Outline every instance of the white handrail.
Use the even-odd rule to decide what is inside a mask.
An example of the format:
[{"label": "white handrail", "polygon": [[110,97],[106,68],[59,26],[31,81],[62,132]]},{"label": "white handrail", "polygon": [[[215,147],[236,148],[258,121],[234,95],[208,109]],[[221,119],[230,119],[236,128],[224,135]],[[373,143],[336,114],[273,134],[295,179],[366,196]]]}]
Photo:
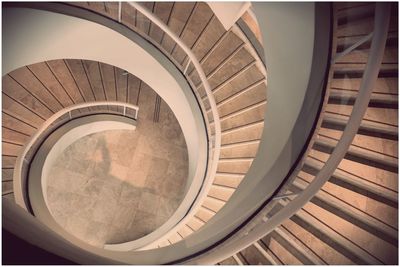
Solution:
[{"label": "white handrail", "polygon": [[[275,214],[262,223],[254,227],[250,232],[234,242],[224,246],[220,246],[212,252],[198,258],[184,263],[188,264],[200,263],[204,265],[210,265],[223,260],[231,255],[244,249],[259,239],[272,231],[284,221],[292,216],[312,198],[329,179],[347,152],[358,130],[369,103],[371,94],[375,86],[383,57],[389,25],[390,4],[378,3],[376,5],[374,29],[380,29],[373,32],[373,37],[370,52],[359,90],[359,94],[357,98],[348,122],[340,140],[331,155],[326,162],[324,166],[314,178],[312,182],[306,188]],[[373,257],[369,258],[372,264],[380,264]]]},{"label": "white handrail", "polygon": [[[185,223],[189,219],[190,219],[201,205],[203,200],[207,195],[217,171],[217,166],[220,154],[221,138],[221,130],[220,119],[214,97],[210,86],[200,63],[192,51],[165,23],[144,7],[138,3],[134,2],[127,2],[133,7],[149,19],[163,31],[173,39],[176,43],[188,56],[189,60],[194,66],[199,76],[202,83],[208,99],[213,117],[214,121],[214,130],[215,128],[213,155],[210,168],[208,168],[204,183],[199,194],[185,218],[170,231],[171,234],[174,229],[177,229]],[[212,147],[212,137],[209,141]],[[207,120],[207,116],[205,113],[205,117]]]},{"label": "white handrail", "polygon": [[40,137],[48,128],[52,124],[58,119],[64,115],[69,113],[69,119],[72,119],[71,112],[74,110],[93,107],[98,106],[112,106],[123,107],[124,111],[128,108],[135,110],[135,114],[134,119],[137,120],[139,109],[137,105],[121,102],[115,101],[98,101],[94,102],[89,102],[72,105],[62,109],[54,114],[42,124],[36,132],[30,139],[28,143],[23,147],[21,154],[17,157],[13,174],[13,186],[15,201],[18,205],[27,210],[26,204],[24,200],[23,194],[22,175],[23,163],[26,159],[26,155],[34,144],[38,141]]}]

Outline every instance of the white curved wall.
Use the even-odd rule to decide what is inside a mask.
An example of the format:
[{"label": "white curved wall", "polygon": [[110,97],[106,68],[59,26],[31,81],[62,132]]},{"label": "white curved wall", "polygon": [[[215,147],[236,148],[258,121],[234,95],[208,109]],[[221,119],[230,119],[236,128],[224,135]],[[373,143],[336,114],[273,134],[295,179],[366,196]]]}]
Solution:
[{"label": "white curved wall", "polygon": [[[271,166],[277,163],[278,156],[281,154],[286,144],[291,144],[294,146],[304,144],[295,144],[296,140],[291,140],[295,124],[297,120],[305,98],[310,78],[314,47],[315,29],[314,25],[315,21],[315,3],[257,3],[256,1],[253,5],[262,34],[264,46],[266,61],[266,66],[268,70],[268,83],[267,98],[269,101],[266,109],[265,126],[264,130],[266,137],[263,144],[267,149],[267,153],[263,159],[263,173],[267,173]],[[291,168],[292,161],[278,162],[283,168]],[[298,156],[288,154],[286,158],[290,159]]]},{"label": "white curved wall", "polygon": [[181,127],[187,144],[189,159],[189,179],[204,174],[207,152],[206,134],[200,111],[192,94],[188,88],[182,88],[175,78],[158,60],[165,60],[160,57],[156,59],[156,53],[151,54],[142,47],[126,37],[107,27],[86,20],[51,12],[25,8],[7,8],[7,12],[3,12],[3,75],[22,66],[54,59],[82,59],[98,61],[119,67],[133,74],[150,86],[168,104],[175,115]]}]

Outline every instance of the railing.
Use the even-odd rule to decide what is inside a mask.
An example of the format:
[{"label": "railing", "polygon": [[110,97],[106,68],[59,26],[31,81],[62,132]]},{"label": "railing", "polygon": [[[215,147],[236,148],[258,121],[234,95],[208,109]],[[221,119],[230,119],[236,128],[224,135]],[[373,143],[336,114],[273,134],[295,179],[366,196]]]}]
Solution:
[{"label": "railing", "polygon": [[[137,2],[129,2],[130,5],[156,25],[176,43],[174,44],[178,46],[185,52],[187,60],[181,69],[189,82],[190,78],[188,75],[189,66],[192,64],[200,79],[207,97],[206,99],[209,101],[212,119],[208,119],[208,113],[203,104],[202,98],[194,92],[201,107],[207,125],[210,150],[214,150],[209,166],[206,180],[215,175],[220,152],[221,134],[221,129],[219,116],[217,107],[211,88],[201,65],[197,58],[192,51],[182,40],[179,36],[175,33],[161,20],[150,11]],[[121,19],[121,2],[119,2],[119,19]],[[213,124],[214,132],[209,125]],[[192,86],[194,90],[197,87]]]},{"label": "railing", "polygon": [[[183,219],[171,229],[169,230],[168,234],[173,234],[193,216],[207,196],[209,190],[216,174],[219,159],[221,143],[221,129],[218,111],[210,86],[200,63],[190,48],[182,41],[180,37],[176,34],[163,22],[144,7],[137,3],[126,3],[118,2],[118,15],[117,19],[118,23],[125,25],[122,18],[122,4],[128,4],[137,10],[137,14],[141,14],[142,19],[153,22],[152,28],[158,27],[166,38],[167,36],[174,41],[174,51],[183,51],[185,59],[180,63],[172,57],[172,53],[168,53],[163,47],[150,38],[148,34],[144,34],[139,31],[136,32],[159,49],[166,56],[170,59],[183,74],[190,85],[196,98],[202,112],[205,123],[207,129],[208,145],[207,166],[205,174],[203,173],[201,178],[202,182],[194,202],[190,206],[189,210],[186,211]],[[26,209],[26,205],[27,199],[24,200],[22,191],[23,186],[21,178],[14,183],[14,189],[16,193],[16,203]],[[24,150],[22,159],[17,159],[14,178],[23,176],[23,170],[22,166],[30,160],[23,160],[27,152]],[[203,100],[197,90],[202,85],[207,97]],[[193,82],[190,78],[197,75],[200,80],[200,84]],[[44,128],[53,123],[54,121],[44,124]],[[209,107],[205,108],[205,102],[209,102]],[[154,243],[162,241],[158,238]],[[167,234],[163,236],[167,239]]]},{"label": "railing", "polygon": [[[122,5],[124,4],[133,6],[137,10],[137,14],[142,14],[142,18],[146,20],[150,20],[155,24],[151,27],[158,27],[167,38],[167,36],[174,41],[174,51],[182,51],[185,53],[183,62],[178,62],[172,57],[172,53],[166,52],[164,48],[151,39],[148,34],[144,34],[139,31],[134,31],[155,46],[167,57],[168,57],[183,74],[188,82],[191,86],[194,94],[201,109],[207,130],[208,144],[208,149],[206,175],[203,173],[201,178],[202,182],[194,202],[191,202],[190,208],[186,210],[184,218],[170,230],[164,237],[167,238],[167,234],[173,234],[192,217],[201,205],[207,195],[217,171],[217,165],[219,160],[221,141],[221,130],[219,117],[217,107],[208,81],[200,63],[192,51],[169,27],[150,12],[140,5],[136,3],[126,3],[119,2],[118,7],[118,15],[117,22],[128,27],[122,20]],[[25,188],[20,179],[13,185],[17,193],[16,202],[26,209],[26,199],[24,200],[21,188]],[[24,175],[21,166],[30,161],[26,160],[17,160],[16,167],[14,173],[14,177],[20,177]],[[197,91],[202,85],[206,94],[206,98],[204,100]],[[190,76],[196,76],[197,74],[201,82],[195,85]],[[209,107],[205,108],[205,102],[209,102]],[[162,240],[157,239],[154,244]]]},{"label": "railing", "polygon": [[[183,219],[171,229],[162,237],[154,241],[149,245],[154,245],[168,238],[168,235],[175,232],[191,218],[202,204],[203,200],[207,197],[208,192],[211,186],[216,173],[220,154],[221,140],[221,131],[220,120],[216,103],[212,91],[202,67],[197,58],[192,51],[182,40],[179,36],[175,33],[162,21],[151,12],[140,4],[135,2],[128,2],[128,4],[135,8],[138,12],[144,16],[163,32],[163,35],[167,35],[175,42],[173,51],[178,47],[186,54],[182,64],[178,62],[168,53],[160,46],[153,42],[165,55],[169,57],[182,72],[191,86],[196,97],[203,114],[207,130],[208,142],[208,156],[207,171],[198,195]],[[211,119],[208,115],[209,113],[204,105],[204,101],[202,98],[195,90],[202,85],[206,94],[206,98],[209,103],[211,114]],[[193,74],[196,71],[201,81],[200,86],[195,86],[192,82],[189,76]],[[119,2],[118,13],[118,22],[122,24],[122,2]],[[188,72],[189,66],[193,66],[194,68],[189,74]],[[148,36],[143,35],[143,37],[151,41]]]},{"label": "railing", "polygon": [[[338,143],[322,168],[308,185],[298,193],[294,193],[286,186],[272,201],[278,201],[281,205],[278,211],[271,212],[270,207],[266,207],[258,213],[259,215],[257,219],[262,222],[247,228],[244,227],[234,241],[228,242],[218,247],[212,252],[200,256],[193,261],[189,260],[188,263],[214,264],[223,260],[244,249],[272,231],[284,221],[288,219],[292,216],[308,202],[313,198],[313,197],[329,179],[344,157],[348,150],[358,130],[369,103],[373,89],[377,80],[385,48],[389,25],[390,4],[386,3],[376,3],[375,12],[374,31],[361,41],[345,50],[346,53],[354,49],[366,41],[372,36],[370,51],[367,63],[364,70],[358,96],[355,102],[348,122]],[[345,54],[343,53],[338,55],[331,63],[331,68],[337,59]],[[314,134],[314,139],[318,137],[318,130]],[[297,179],[289,179],[290,185]],[[307,158],[307,153],[302,157]],[[296,172],[293,177],[297,176],[298,172]]]},{"label": "railing", "polygon": [[[250,229],[234,243],[228,243],[224,246],[219,247],[216,251],[210,251],[199,256],[200,260],[202,264],[209,264],[217,262],[248,246],[263,236],[271,232],[274,228],[294,214],[303,206],[319,191],[322,186],[330,177],[346,153],[358,129],[369,102],[370,96],[378,75],[386,40],[388,26],[389,16],[387,16],[389,9],[388,4],[377,4],[375,15],[375,29],[379,29],[374,32],[369,57],[364,73],[358,96],[356,101],[348,123],[338,144],[324,166],[309,185],[302,191],[298,194],[294,194],[290,191],[286,190],[280,193],[280,197],[289,201],[281,201],[283,204],[282,208],[274,214],[269,216],[261,223]],[[136,4],[131,4],[141,12],[142,12],[158,25],[163,25],[161,21],[157,24],[157,19],[148,11]],[[211,102],[213,98],[204,74],[200,66],[199,75],[205,82],[204,86]],[[22,166],[25,156],[17,160],[17,166]],[[219,144],[220,139],[216,137],[215,144],[211,145],[216,149]],[[220,131],[216,124],[215,133],[215,138]],[[213,164],[219,161],[214,153]],[[199,67],[198,61],[191,60],[194,65]],[[73,112],[68,111],[62,115],[69,115]],[[105,106],[110,106],[112,102],[106,102]],[[263,210],[258,214],[269,214]],[[50,126],[53,122],[57,122],[54,120],[46,126]],[[184,51],[189,48],[183,45]],[[217,110],[212,115],[218,115]],[[25,215],[21,215],[21,222]],[[85,254],[81,249],[77,251]],[[178,37],[172,33],[175,39]],[[26,155],[25,147],[23,155]],[[211,169],[209,169],[207,175],[209,175]],[[40,138],[36,133],[35,137]],[[209,102],[213,108],[213,103]],[[218,116],[213,119],[218,120]],[[9,210],[13,213],[13,208]],[[189,59],[191,54],[188,53]]]},{"label": "railing", "polygon": [[27,168],[39,144],[45,139],[47,134],[58,125],[62,124],[76,118],[91,114],[106,113],[119,115],[136,120],[137,120],[138,116],[139,107],[135,105],[127,103],[114,101],[99,101],[95,102],[89,102],[72,105],[57,112],[44,122],[34,135],[30,139],[28,143],[23,148],[22,152],[16,161],[13,176],[13,188],[15,200],[17,204],[26,210],[28,210],[28,203],[24,188],[26,188],[26,176]]}]

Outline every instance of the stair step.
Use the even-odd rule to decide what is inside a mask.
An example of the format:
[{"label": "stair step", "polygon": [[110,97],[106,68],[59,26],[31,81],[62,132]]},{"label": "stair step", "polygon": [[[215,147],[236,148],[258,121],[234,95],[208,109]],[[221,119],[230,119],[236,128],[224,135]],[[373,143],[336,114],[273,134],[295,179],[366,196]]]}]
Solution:
[{"label": "stair step", "polygon": [[339,12],[346,10],[357,9],[365,6],[374,5],[370,3],[358,2],[337,2],[333,4],[335,5],[334,6],[338,11]]},{"label": "stair step", "polygon": [[[356,43],[361,39],[365,37],[367,35],[357,35],[359,36],[342,37],[337,39],[337,48],[336,48],[339,53],[343,51],[347,48]],[[387,38],[386,44],[386,48],[385,50],[389,48],[397,48],[398,44],[398,33],[396,32],[389,32]],[[357,47],[357,49],[369,49],[370,47],[371,40],[370,40]]]},{"label": "stair step", "polygon": [[[393,157],[382,154],[359,147],[351,145],[344,158],[356,162],[374,167],[392,172],[397,173],[398,169],[398,159]],[[323,136],[319,135],[313,147],[315,150],[330,154],[332,153],[337,144],[337,141]]]},{"label": "stair step", "polygon": [[221,148],[220,154],[220,158],[223,159],[242,157],[254,158],[255,157],[258,150],[259,143],[259,139],[254,141],[250,141],[227,145],[222,145]]},{"label": "stair step", "polygon": [[[368,34],[372,32],[374,28],[374,19],[371,18],[373,17],[364,16],[360,16],[362,17],[355,17],[355,19],[350,18],[350,19],[347,23],[338,25],[336,32],[336,33],[338,37],[349,36],[353,36],[365,34]],[[391,19],[389,23],[389,31],[398,31],[398,27],[397,18],[394,13],[391,14]],[[342,19],[343,23],[346,19]],[[395,8],[392,8],[392,11],[394,11]]]},{"label": "stair step", "polygon": [[[195,3],[182,2],[178,2],[176,3],[175,3],[173,11],[169,20],[168,26],[173,32],[179,36],[180,36],[183,31],[185,26],[187,23],[189,19],[190,15],[194,9],[195,5]],[[172,39],[167,36],[165,36],[163,40],[162,44],[166,49],[169,53],[171,53],[175,45],[175,43]]]},{"label": "stair step", "polygon": [[[393,140],[398,140],[398,131],[397,127],[377,122],[363,120],[358,130],[358,134],[386,139]],[[337,114],[330,113],[326,112],[323,119],[322,127],[336,130],[343,131],[348,122],[348,117]]]},{"label": "stair step", "polygon": [[237,254],[233,255],[234,260],[236,261],[237,265],[248,265],[243,259],[240,254],[240,252]]},{"label": "stair step", "polygon": [[200,207],[195,216],[199,218],[199,219],[205,223],[213,217],[216,213],[203,207]]},{"label": "stair step", "polygon": [[4,164],[2,170],[2,182],[11,181],[12,183],[13,179],[13,175],[14,169],[12,168],[4,168]]},{"label": "stair step", "polygon": [[[397,127],[398,123],[398,109],[386,109],[374,107],[368,107],[363,117],[364,120],[379,122]],[[339,114],[345,116],[350,117],[353,110],[353,106],[349,105],[333,104],[328,104],[324,110],[329,113]]]},{"label": "stair step", "polygon": [[[173,7],[174,4],[169,2],[170,3],[156,2],[154,6],[154,8],[153,13],[162,21],[166,24],[168,24],[168,21],[170,17]],[[162,40],[164,33],[159,27],[152,24],[150,28],[149,36],[152,39],[157,43],[160,44]]]},{"label": "stair step", "polygon": [[2,141],[2,151],[3,155],[12,156],[19,156],[20,153],[22,149],[22,147],[21,145],[9,143]]},{"label": "stair step", "polygon": [[238,264],[235,259],[232,256],[220,262],[219,261],[219,265],[238,265]]},{"label": "stair step", "polygon": [[[28,97],[36,102],[35,105],[30,105],[33,111],[34,109],[45,118],[49,117],[56,112],[62,109],[62,106],[57,100],[54,96],[43,84],[32,71],[29,66],[27,66],[15,70],[3,77],[3,92],[7,91],[9,96],[15,96],[15,99],[19,100],[24,101],[23,94],[27,99]],[[29,101],[26,99],[26,105]],[[11,94],[11,91],[15,91]]]},{"label": "stair step", "polygon": [[[382,222],[354,207],[350,205],[345,202],[338,199],[321,189],[310,201],[324,209],[338,216],[378,237],[394,245],[398,243],[397,241],[398,231]],[[299,178],[294,181],[293,186],[298,189],[293,192],[300,192],[304,190],[310,184],[303,179]]]},{"label": "stair step", "polygon": [[212,197],[206,197],[206,198],[202,204],[202,206],[210,210],[211,210],[216,213],[224,206],[226,202]]},{"label": "stair step", "polygon": [[[243,49],[244,49],[245,45],[244,43],[241,43],[233,52],[216,66],[213,70],[206,74],[206,78],[209,79],[215,75],[218,71],[222,69],[225,64],[226,64],[231,60]],[[197,84],[196,87],[197,88],[202,84]]]},{"label": "stair step", "polygon": [[240,250],[240,255],[245,259],[246,263],[246,265],[266,265],[271,264],[272,259],[269,255],[269,254],[264,251],[257,243],[254,244],[249,246],[241,251]]},{"label": "stair step", "polygon": [[[385,203],[394,207],[397,207],[398,203],[398,194],[395,192],[386,188],[356,176],[350,174],[339,169],[336,169],[332,176],[330,178],[329,182],[366,196],[375,200]],[[305,164],[302,170],[305,172],[315,176],[322,168],[324,163],[310,157],[307,157]]]},{"label": "stair step", "polygon": [[204,224],[204,222],[200,219],[195,216],[193,217],[188,221],[186,225],[195,231],[196,231],[201,228]]},{"label": "stair step", "polygon": [[213,93],[217,104],[219,103],[230,97],[230,96],[242,91],[260,81],[265,80],[265,76],[261,73],[256,64],[256,61],[254,61],[244,67],[233,76],[229,79],[224,82],[214,89]]},{"label": "stair step", "polygon": [[277,265],[279,264],[275,259],[270,253],[268,250],[261,241],[258,241],[253,244],[253,245],[263,256],[267,261],[269,264],[273,265]]},{"label": "stair step", "polygon": [[[200,37],[193,46],[192,49],[193,52],[199,60],[201,62],[205,62],[201,60],[208,54],[212,52],[212,49],[219,43],[217,43],[220,39],[226,32],[224,28],[216,16],[214,15],[207,27]],[[193,65],[188,68],[188,73],[192,73],[194,67]]]},{"label": "stair step", "polygon": [[[368,43],[367,42],[348,53],[340,56],[337,58],[335,58],[335,63],[338,64],[347,64],[356,63],[363,64],[367,63],[368,59],[369,51]],[[391,44],[389,42],[384,52],[382,60],[382,64],[396,64],[398,61],[398,51],[397,46],[393,45],[389,45]]]},{"label": "stair step", "polygon": [[[340,253],[352,261],[357,264],[383,264],[381,262],[371,255],[350,241],[328,226],[323,223],[307,212],[302,209],[292,216],[291,220],[313,234],[313,235],[317,237],[323,242],[327,244]],[[281,200],[280,202],[285,203]]]},{"label": "stair step", "polygon": [[221,122],[221,131],[225,132],[229,131],[233,129],[237,129],[241,127],[245,127],[247,125],[254,124],[258,122],[264,121],[264,118],[266,105],[261,105],[254,108],[253,108],[244,113],[238,113],[237,115],[233,116],[228,119]]},{"label": "stair step", "polygon": [[254,110],[259,108],[263,108],[266,104],[267,101],[266,100],[262,100],[258,102],[250,105],[243,108],[229,113],[225,115],[220,117],[220,121],[221,123],[233,118],[237,117],[235,116],[245,115],[245,113],[250,112]]},{"label": "stair step", "polygon": [[170,244],[174,244],[182,240],[183,238],[179,235],[181,234],[176,233],[172,235],[168,238],[168,242],[169,241],[172,243]]},{"label": "stair step", "polygon": [[217,169],[217,172],[233,173],[240,174],[246,174],[251,165],[253,159],[248,159],[240,161],[240,160],[225,160],[219,161]]},{"label": "stair step", "polygon": [[243,179],[244,175],[238,174],[220,173],[217,172],[214,180],[213,183],[217,185],[233,188],[237,188],[237,187]]},{"label": "stair step", "polygon": [[34,126],[28,124],[19,118],[11,115],[3,111],[2,114],[2,123],[3,127],[17,131],[23,134],[28,136],[32,136],[35,133],[36,129]]},{"label": "stair step", "polygon": [[[246,88],[242,89],[241,84],[245,84],[251,87],[251,83],[257,79],[258,80],[265,78],[261,74],[260,78],[260,72],[257,68],[255,60],[251,60],[245,65],[240,68],[235,72],[228,78],[221,83],[217,83],[217,86],[213,87],[212,90],[216,102],[225,100],[225,99],[230,97],[230,95],[235,94],[243,90],[246,90]],[[207,96],[203,84],[202,84],[197,87],[197,90],[203,101],[207,101]],[[205,106],[207,110],[211,109],[209,103],[205,102]],[[236,85],[232,88],[232,83]]]},{"label": "stair step", "polygon": [[242,127],[235,128],[224,132],[221,135],[221,144],[228,144],[247,141],[252,140],[261,139],[264,127],[264,121],[260,121],[255,123]]},{"label": "stair step", "polygon": [[2,129],[2,140],[5,141],[21,145],[23,145],[28,141],[30,136],[24,133],[17,131],[16,130],[7,128],[3,126]]},{"label": "stair step", "polygon": [[[209,6],[205,3],[200,3],[197,4],[196,8],[192,14],[192,15],[188,21],[184,30],[181,35],[181,38],[188,47],[192,48],[195,43],[198,39],[205,28],[213,15],[213,13]],[[173,53],[174,57],[179,61],[177,62],[182,62],[186,55],[183,51],[180,55],[177,53]]]},{"label": "stair step", "polygon": [[[387,77],[385,78],[377,79],[375,86],[373,90],[374,93],[381,93],[385,94],[398,95],[398,78],[396,77]],[[361,78],[354,78],[350,79],[332,79],[331,82],[331,88],[347,90],[356,91],[358,91],[360,87],[361,83]]]},{"label": "stair step", "polygon": [[[217,106],[221,113],[221,117],[232,112],[232,111],[239,110],[251,104],[253,104],[265,99],[266,97],[266,90],[265,79],[256,82],[247,87],[240,91],[228,97],[221,101],[217,102]],[[224,112],[223,108],[230,110]],[[234,109],[235,103],[238,108]]]},{"label": "stair step", "polygon": [[308,265],[312,264],[321,265],[325,263],[320,259],[308,248],[303,244],[297,240],[295,236],[292,235],[281,226],[278,226],[272,233],[272,237],[279,242],[282,246],[286,248],[286,250],[291,252],[302,264]]},{"label": "stair step", "polygon": [[12,156],[2,155],[2,168],[5,169],[10,169],[14,168],[15,163],[17,158],[16,156]]},{"label": "stair step", "polygon": [[[239,47],[244,43],[234,34],[230,31],[228,31],[227,35],[223,37],[222,41],[216,44],[216,46],[206,59],[201,63],[204,71],[207,76],[218,66],[227,58]],[[194,84],[199,84],[199,82],[194,81]]]},{"label": "stair step", "polygon": [[[337,233],[344,238],[353,243],[353,244],[367,253],[372,257],[384,264],[388,264],[397,262],[397,248],[391,244],[375,236],[354,224],[318,206],[311,202],[308,202],[303,208],[303,210],[322,223]],[[378,247],[381,249],[376,249]]]},{"label": "stair step", "polygon": [[[3,114],[7,113],[6,114],[14,119],[22,122],[36,129],[46,120],[38,114],[37,114],[24,105],[16,101],[7,95],[6,95],[3,90],[2,99],[2,106]],[[4,91],[4,86],[3,89]]]},{"label": "stair step", "polygon": [[4,195],[9,194],[13,192],[13,181],[3,181],[2,184],[2,195]]},{"label": "stair step", "polygon": [[261,85],[265,85],[265,78],[262,78],[262,79],[255,82],[246,87],[239,91],[233,94],[228,97],[224,98],[224,99],[217,102],[217,107],[223,106],[224,105],[244,95],[253,89],[255,89],[259,86]]},{"label": "stair step", "polygon": [[210,189],[208,193],[208,197],[209,196],[222,201],[227,202],[232,195],[235,191],[235,189],[217,185],[213,184]]},{"label": "stair step", "polygon": [[333,248],[329,243],[321,242],[321,237],[317,236],[317,232],[309,230],[305,224],[301,225],[296,223],[293,219],[289,219],[282,223],[282,228],[288,231],[291,235],[295,236],[308,248],[324,262],[324,265],[333,264],[354,265],[355,263]]},{"label": "stair step", "polygon": [[[362,78],[363,73],[365,68],[365,64],[335,64],[334,69],[333,79],[345,79]],[[381,67],[380,71],[378,75],[378,79],[381,78],[394,77],[398,77],[398,69],[397,64],[382,64]]]},{"label": "stair step", "polygon": [[374,17],[375,10],[375,6],[376,5],[373,4],[369,5],[364,5],[347,9],[343,9],[338,11],[337,14],[338,25],[341,25],[350,23],[354,21],[362,19],[369,18],[369,19]]},{"label": "stair step", "polygon": [[277,236],[272,232],[267,243],[268,245],[269,252],[275,256],[275,258],[279,260],[279,264],[282,265],[301,265],[302,263],[294,254],[292,250],[288,250],[286,246],[281,241],[280,243],[281,240],[276,238]]},{"label": "stair step", "polygon": [[182,236],[184,238],[188,237],[190,235],[194,232],[191,228],[186,225],[184,225],[178,232],[180,236]]},{"label": "stair step", "polygon": [[[356,99],[359,92],[352,91],[348,91],[335,89],[331,89],[330,92],[328,104],[354,105]],[[394,95],[382,94],[372,93],[370,98],[369,107],[385,108],[390,109],[398,109],[398,96]]]}]

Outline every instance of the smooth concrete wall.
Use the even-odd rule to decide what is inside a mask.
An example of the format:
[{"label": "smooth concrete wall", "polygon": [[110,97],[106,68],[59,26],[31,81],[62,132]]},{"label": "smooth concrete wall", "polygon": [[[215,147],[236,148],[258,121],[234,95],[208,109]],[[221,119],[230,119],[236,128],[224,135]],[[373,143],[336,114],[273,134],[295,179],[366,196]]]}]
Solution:
[{"label": "smooth concrete wall", "polygon": [[[195,98],[184,78],[177,78],[181,73],[156,49],[136,35],[132,35],[128,38],[109,28],[87,20],[51,12],[27,8],[3,8],[3,56],[2,75],[23,66],[55,59],[83,59],[97,61],[113,65],[132,73],[152,88],[170,107],[179,122],[187,144],[189,159],[189,181],[199,186],[204,176],[207,158],[207,142],[204,122],[199,108]],[[193,177],[199,178],[193,181]]]},{"label": "smooth concrete wall", "polygon": [[264,169],[256,170],[259,172],[268,173],[272,166],[278,163],[285,169],[290,168],[292,164],[291,158],[297,158],[296,153],[287,155],[289,160],[277,162],[279,156],[287,143],[291,142],[293,146],[303,146],[303,144],[296,144],[292,137],[294,127],[300,113],[308,87],[311,71],[314,47],[314,3],[255,3],[253,5],[262,32],[268,77],[267,97],[268,102],[265,119],[264,137],[262,145],[267,153],[262,157],[265,164],[259,165]]}]

